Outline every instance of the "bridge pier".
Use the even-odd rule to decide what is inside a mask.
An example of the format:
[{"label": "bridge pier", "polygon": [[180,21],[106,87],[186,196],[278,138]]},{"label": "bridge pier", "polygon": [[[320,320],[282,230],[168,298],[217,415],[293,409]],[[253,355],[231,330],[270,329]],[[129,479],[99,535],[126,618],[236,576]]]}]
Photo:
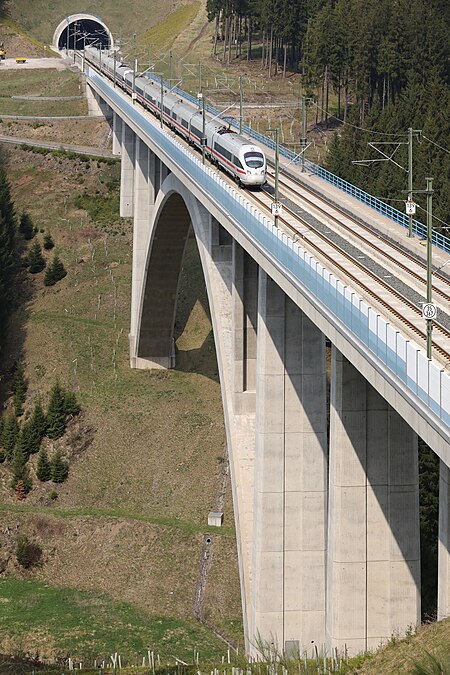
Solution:
[{"label": "bridge pier", "polygon": [[112,123],[112,151],[113,155],[121,156],[122,132],[122,120],[117,113],[113,112]]},{"label": "bridge pier", "polygon": [[135,158],[136,135],[126,123],[122,120],[121,156],[121,171],[120,194],[120,217],[132,217],[134,214],[134,180]]},{"label": "bridge pier", "polygon": [[233,352],[234,360],[233,376],[234,386],[234,408],[236,414],[255,413],[256,385],[257,331],[258,301],[258,265],[244,250],[237,242],[233,240],[233,324],[234,346]]},{"label": "bridge pier", "polygon": [[444,619],[450,616],[450,509],[450,469],[441,459],[440,464],[439,505],[439,527],[438,550],[438,595],[437,616],[438,620]]},{"label": "bridge pier", "polygon": [[[273,643],[276,650],[300,653],[313,642],[322,647],[325,635],[325,548],[326,526],[326,393],[324,336],[270,278],[260,269],[259,275],[257,345],[255,485],[250,636],[259,636],[266,645]],[[254,643],[250,650],[256,655],[261,651]]]},{"label": "bridge pier", "polygon": [[331,407],[330,414],[330,458],[327,583],[327,647],[342,650],[345,644],[351,654],[374,648],[393,634],[404,634],[408,627],[414,627],[420,622],[420,561],[418,471],[418,446],[416,434],[333,345],[332,352]]}]

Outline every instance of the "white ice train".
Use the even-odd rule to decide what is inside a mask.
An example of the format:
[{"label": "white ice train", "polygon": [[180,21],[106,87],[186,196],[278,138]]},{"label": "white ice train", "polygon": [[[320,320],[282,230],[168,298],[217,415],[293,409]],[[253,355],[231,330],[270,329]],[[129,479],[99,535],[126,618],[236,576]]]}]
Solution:
[{"label": "white ice train", "polygon": [[[244,186],[262,186],[266,180],[266,159],[262,149],[228,127],[224,126],[223,121],[205,112],[205,153],[210,160],[233,176],[237,183]],[[197,106],[171,91],[164,89],[162,98],[164,122],[198,149],[202,149],[203,127],[203,113]],[[161,116],[161,83],[148,77],[135,77],[134,82],[134,91],[140,103],[159,117]],[[120,64],[116,66],[116,81],[128,92],[133,93],[133,71],[127,66]],[[114,58],[101,54],[101,70],[113,79],[114,69]],[[91,47],[86,47],[86,60],[98,66],[100,62],[99,51]]]}]

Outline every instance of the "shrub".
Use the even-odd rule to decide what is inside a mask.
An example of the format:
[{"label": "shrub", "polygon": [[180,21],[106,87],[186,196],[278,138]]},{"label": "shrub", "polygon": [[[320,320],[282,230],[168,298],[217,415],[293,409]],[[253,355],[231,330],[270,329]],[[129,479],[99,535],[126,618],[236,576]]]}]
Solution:
[{"label": "shrub", "polygon": [[72,415],[74,416],[79,414],[81,407],[77,400],[74,392],[66,392],[64,396],[64,407],[66,415]]},{"label": "shrub", "polygon": [[16,555],[17,560],[24,569],[28,569],[39,564],[41,562],[42,554],[42,549],[37,543],[30,542],[26,536],[21,536],[17,542]]},{"label": "shrub", "polygon": [[30,215],[25,211],[23,211],[20,217],[19,226],[19,230],[25,240],[30,240],[35,236],[34,227]]},{"label": "shrub", "polygon": [[56,483],[63,483],[67,479],[69,471],[68,463],[63,459],[59,450],[58,450],[51,460],[50,463],[51,479]]},{"label": "shrub", "polygon": [[45,286],[51,286],[56,284],[60,280],[64,278],[67,274],[67,273],[61,260],[55,255],[53,262],[49,266],[46,271],[44,282]]},{"label": "shrub", "polygon": [[32,483],[28,468],[26,463],[28,458],[26,453],[18,443],[14,451],[13,460],[13,476],[11,485],[14,488],[18,487],[19,482],[24,484],[21,487],[25,495],[31,490]]},{"label": "shrub", "polygon": [[55,244],[53,239],[50,233],[45,233],[43,243],[45,251],[46,250],[50,250],[54,248]]},{"label": "shrub", "polygon": [[34,274],[41,272],[45,268],[46,264],[41,251],[41,247],[38,241],[35,241],[32,246],[29,252],[27,257],[27,261],[29,268],[30,273]]}]

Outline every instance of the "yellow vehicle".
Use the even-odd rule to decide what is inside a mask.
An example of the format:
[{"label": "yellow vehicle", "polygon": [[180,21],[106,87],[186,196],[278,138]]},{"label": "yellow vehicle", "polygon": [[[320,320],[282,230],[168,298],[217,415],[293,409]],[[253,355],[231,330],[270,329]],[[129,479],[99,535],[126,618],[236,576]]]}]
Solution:
[{"label": "yellow vehicle", "polygon": [[4,44],[2,43],[0,43],[0,60],[2,60],[6,59],[6,51],[4,48]]},{"label": "yellow vehicle", "polygon": [[27,59],[24,57],[16,57],[16,63],[21,64],[26,63]]}]

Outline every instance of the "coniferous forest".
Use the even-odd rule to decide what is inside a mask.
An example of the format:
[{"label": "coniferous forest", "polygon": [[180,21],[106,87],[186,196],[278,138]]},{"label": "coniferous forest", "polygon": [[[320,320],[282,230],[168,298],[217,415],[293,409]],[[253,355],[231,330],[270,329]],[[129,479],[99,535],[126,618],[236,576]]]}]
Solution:
[{"label": "coniferous forest", "polygon": [[13,284],[14,277],[17,272],[17,257],[16,224],[13,201],[12,202],[7,174],[7,158],[4,152],[0,148],[0,356],[1,356],[6,327],[9,316],[13,308],[14,289]]},{"label": "coniferous forest", "polygon": [[[407,184],[407,146],[402,144],[395,151],[395,160],[403,169],[388,161],[361,166],[352,164],[353,160],[382,158],[367,142],[394,142],[382,148],[389,154],[396,148],[395,142],[406,143],[409,126],[423,133],[414,135],[413,154],[414,189],[425,189],[425,176],[433,176],[435,228],[443,228],[450,219],[450,4],[444,0],[207,0],[208,17],[215,25],[214,53],[226,63],[235,58],[258,60],[269,77],[284,77],[289,72],[301,73],[303,93],[312,99],[318,126],[336,128],[337,132],[329,148],[326,168],[402,210]],[[424,198],[417,197],[419,208],[417,217],[424,221]]]}]

